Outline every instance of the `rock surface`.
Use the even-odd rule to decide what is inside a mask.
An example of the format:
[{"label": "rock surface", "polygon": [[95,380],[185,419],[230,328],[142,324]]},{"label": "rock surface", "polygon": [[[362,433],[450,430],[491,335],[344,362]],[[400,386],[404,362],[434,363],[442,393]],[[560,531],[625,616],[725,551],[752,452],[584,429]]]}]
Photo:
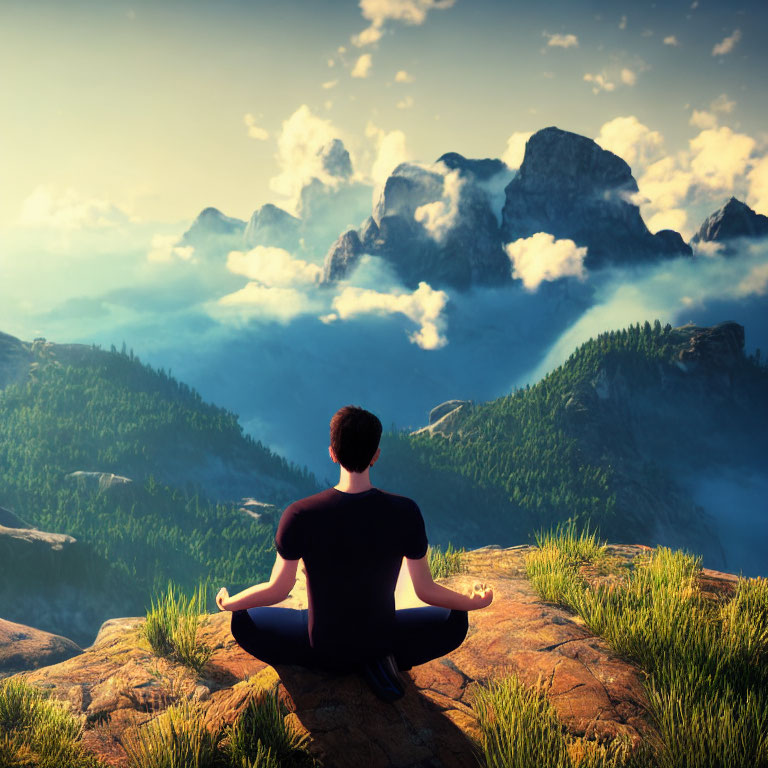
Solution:
[{"label": "rock surface", "polygon": [[0,677],[17,671],[35,669],[64,661],[84,652],[79,646],[67,638],[3,619],[0,619]]},{"label": "rock surface", "polygon": [[[118,736],[146,721],[180,698],[201,700],[209,724],[233,721],[252,695],[274,685],[291,711],[286,720],[311,738],[310,750],[329,768],[396,766],[476,766],[474,751],[480,732],[472,705],[474,689],[488,679],[512,671],[528,686],[540,679],[567,732],[581,738],[605,741],[624,733],[634,744],[650,730],[642,670],[620,659],[574,615],[540,600],[523,574],[526,546],[501,549],[492,545],[466,554],[467,572],[438,581],[460,591],[479,578],[494,586],[494,602],[486,609],[470,612],[469,632],[462,646],[449,654],[403,673],[407,684],[406,697],[390,705],[376,698],[357,674],[333,675],[290,665],[269,666],[241,651],[229,634],[230,613],[207,616],[200,636],[216,649],[201,679],[178,665],[154,657],[138,638],[143,618],[114,619],[104,624],[92,647],[72,659],[27,673],[27,681],[47,688],[97,724],[85,731],[86,745],[113,766],[127,766]],[[584,574],[591,582],[613,579],[646,546],[609,546],[615,570],[607,575]],[[704,569],[700,587],[711,595],[733,593],[737,577]],[[397,608],[418,604],[403,569],[396,593]],[[306,608],[306,583],[302,568],[291,596],[281,606]]]},{"label": "rock surface", "polygon": [[253,213],[245,229],[243,240],[244,247],[251,248],[258,245],[278,247],[291,251],[298,246],[301,221],[281,208],[272,204],[265,204]]},{"label": "rock surface", "polygon": [[638,186],[626,162],[588,138],[550,126],[536,133],[527,141],[524,159],[518,174],[507,186],[502,225],[505,242],[530,237],[539,232],[551,233],[558,239],[566,238],[588,248],[584,263],[591,270],[611,263],[624,264],[692,254],[691,248],[669,231],[652,235],[644,223],[634,199],[638,192]]}]

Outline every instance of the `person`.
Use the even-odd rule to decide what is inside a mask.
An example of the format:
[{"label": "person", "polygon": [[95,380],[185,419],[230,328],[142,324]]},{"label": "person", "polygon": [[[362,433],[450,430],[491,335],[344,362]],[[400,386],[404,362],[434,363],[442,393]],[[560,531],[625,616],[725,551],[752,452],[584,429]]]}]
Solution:
[{"label": "person", "polygon": [[[427,558],[428,544],[422,513],[414,500],[376,488],[371,484],[370,471],[380,455],[381,422],[374,414],[350,404],[337,411],[330,423],[329,457],[340,466],[339,482],[333,487],[289,504],[282,514],[275,537],[276,559],[269,582],[256,585],[231,596],[223,587],[215,598],[220,609],[232,611],[231,632],[238,644],[250,654],[270,664],[294,664],[337,672],[360,671],[377,696],[391,702],[404,695],[404,682],[399,672],[447,654],[462,644],[468,629],[468,611],[484,608],[494,600],[492,587],[476,583],[466,595],[434,583]],[[395,610],[394,591],[404,556],[417,597],[427,606]],[[299,559],[304,561],[307,580],[308,609],[299,609],[273,606],[286,599],[295,583]]]}]

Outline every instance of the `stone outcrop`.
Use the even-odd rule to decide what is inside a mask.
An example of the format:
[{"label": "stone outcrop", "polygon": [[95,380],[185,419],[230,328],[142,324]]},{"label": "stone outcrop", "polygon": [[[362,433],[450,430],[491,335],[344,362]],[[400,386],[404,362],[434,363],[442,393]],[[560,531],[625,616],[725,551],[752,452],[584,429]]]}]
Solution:
[{"label": "stone outcrop", "polygon": [[[200,701],[210,725],[232,722],[251,697],[274,685],[291,711],[286,720],[300,732],[310,735],[310,749],[325,765],[340,768],[364,764],[372,768],[388,766],[475,766],[474,748],[481,734],[472,704],[477,686],[490,678],[514,672],[527,686],[541,682],[566,731],[576,737],[604,742],[623,735],[634,745],[651,730],[641,671],[612,652],[601,638],[594,636],[577,616],[539,599],[524,575],[525,546],[503,549],[493,546],[469,552],[466,572],[437,581],[459,592],[479,578],[494,586],[494,602],[486,609],[470,612],[469,633],[457,650],[403,674],[407,684],[405,697],[391,705],[377,699],[358,674],[331,675],[288,664],[271,667],[241,651],[229,634],[229,612],[205,617],[200,639],[214,647],[214,654],[200,679],[178,664],[154,657],[140,639],[141,617],[106,621],[92,646],[70,660],[26,673],[27,681],[45,687],[88,717],[91,726],[85,732],[86,745],[113,766],[128,765],[118,740],[122,734],[162,712],[169,704],[185,699]],[[609,546],[611,569],[597,573],[583,574],[593,584],[616,580],[629,562],[647,546]],[[707,595],[733,594],[737,577],[704,569],[699,586]],[[403,568],[395,595],[398,609],[419,604]],[[281,606],[306,608],[306,577],[301,567],[294,591]]]},{"label": "stone outcrop", "polygon": [[759,238],[768,236],[768,216],[758,214],[746,204],[731,196],[729,201],[722,207],[705,219],[698,231],[691,239],[690,243],[695,246],[701,243],[716,243],[720,245],[720,249],[726,256],[736,252],[728,242],[740,238]]},{"label": "stone outcrop", "polygon": [[334,282],[347,276],[352,272],[364,250],[360,238],[356,230],[349,230],[341,235],[332,246],[325,258],[322,279],[324,283]]},{"label": "stone outcrop", "polygon": [[639,188],[625,160],[601,147],[591,139],[550,126],[534,134],[527,142],[523,162],[517,175],[506,188],[506,200],[503,210],[502,233],[506,242],[529,237],[539,232],[546,232],[560,239],[567,238],[588,249],[584,264],[589,269],[597,269],[606,265],[645,262],[664,257],[691,255],[691,249],[677,233],[667,230],[654,234],[649,232],[634,201]]},{"label": "stone outcrop", "polygon": [[190,227],[182,236],[178,244],[180,246],[192,246],[198,249],[206,250],[223,238],[233,241],[241,239],[247,223],[242,220],[224,215],[221,211],[213,207],[206,207],[197,217]]},{"label": "stone outcrop", "polygon": [[0,619],[0,677],[17,671],[35,669],[59,663],[84,652],[79,646],[67,638],[3,619]]},{"label": "stone outcrop", "polygon": [[118,487],[123,487],[133,482],[130,478],[112,473],[108,472],[103,472],[78,470],[66,475],[67,478],[73,481],[79,481],[83,482],[89,486],[96,487],[101,491],[107,490]]}]

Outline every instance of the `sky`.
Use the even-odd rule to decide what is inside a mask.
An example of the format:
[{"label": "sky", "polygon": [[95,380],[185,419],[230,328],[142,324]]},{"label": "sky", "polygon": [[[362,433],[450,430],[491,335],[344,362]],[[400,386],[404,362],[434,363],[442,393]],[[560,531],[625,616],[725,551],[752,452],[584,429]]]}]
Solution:
[{"label": "sky", "polygon": [[[655,160],[667,159],[674,167],[658,166],[639,188],[659,204],[643,211],[659,225],[674,224],[689,237],[710,205],[734,193],[768,213],[768,165],[758,166],[768,144],[765,35],[768,10],[764,2],[555,2],[536,3],[484,0],[336,0],[115,2],[111,0],[26,1],[0,0],[0,65],[5,73],[0,104],[1,145],[0,231],[55,225],[69,229],[110,225],[121,218],[136,223],[189,222],[207,205],[244,220],[265,201],[289,207],[294,194],[291,163],[299,161],[295,132],[314,130],[307,119],[289,137],[290,120],[300,109],[344,140],[360,177],[380,180],[400,158],[429,163],[449,150],[471,157],[519,156],[521,138],[550,124],[594,138],[619,117],[635,121],[607,128],[607,148],[624,150],[638,180]],[[680,190],[697,159],[699,176],[707,179],[712,199],[680,201]],[[727,168],[712,168],[712,155],[731,157]]]}]

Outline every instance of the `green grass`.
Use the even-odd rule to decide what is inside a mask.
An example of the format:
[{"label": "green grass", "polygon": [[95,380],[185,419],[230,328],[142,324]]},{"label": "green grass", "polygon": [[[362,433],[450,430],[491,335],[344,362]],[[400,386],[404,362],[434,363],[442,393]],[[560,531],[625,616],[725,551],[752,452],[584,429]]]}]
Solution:
[{"label": "green grass", "polygon": [[286,708],[280,701],[276,687],[269,691],[259,692],[246,706],[234,724],[226,727],[208,727],[199,704],[186,702],[169,707],[164,713],[135,731],[125,735],[121,742],[128,756],[131,768],[315,768],[318,764],[306,750],[307,737],[301,735],[285,724]]},{"label": "green grass", "polygon": [[619,740],[609,745],[602,745],[576,738],[566,733],[554,709],[547,699],[540,680],[535,687],[526,687],[514,673],[473,685],[473,705],[482,733],[481,741],[475,745],[478,760],[487,768],[618,768],[630,765],[632,760],[628,742]]},{"label": "green grass", "polygon": [[571,530],[538,535],[539,548],[526,556],[526,570],[533,586],[543,599],[565,606],[578,613],[592,632],[604,638],[616,653],[637,664],[648,674],[645,684],[650,706],[650,714],[663,742],[655,746],[653,759],[647,763],[660,768],[765,768],[768,764],[768,579],[739,579],[734,597],[716,601],[701,596],[695,581],[702,565],[699,557],[661,547],[636,559],[623,581],[589,587],[576,568],[581,561],[593,559],[588,550],[601,551]]},{"label": "green grass", "polygon": [[0,680],[0,768],[99,768],[103,765],[94,757],[84,751],[81,740],[84,727],[84,718],[72,714],[64,703],[48,697],[45,692],[26,683],[23,679],[14,677]]},{"label": "green grass", "polygon": [[197,632],[201,614],[206,611],[206,599],[207,589],[205,585],[200,585],[192,595],[188,596],[178,590],[173,583],[169,582],[167,591],[152,601],[142,632],[154,654],[177,661],[200,673],[212,655],[213,649],[199,642],[197,638]]},{"label": "green grass", "polygon": [[465,572],[462,556],[465,552],[464,548],[455,551],[450,541],[444,553],[439,546],[429,546],[427,556],[430,569],[433,579],[441,578],[460,573]]}]

